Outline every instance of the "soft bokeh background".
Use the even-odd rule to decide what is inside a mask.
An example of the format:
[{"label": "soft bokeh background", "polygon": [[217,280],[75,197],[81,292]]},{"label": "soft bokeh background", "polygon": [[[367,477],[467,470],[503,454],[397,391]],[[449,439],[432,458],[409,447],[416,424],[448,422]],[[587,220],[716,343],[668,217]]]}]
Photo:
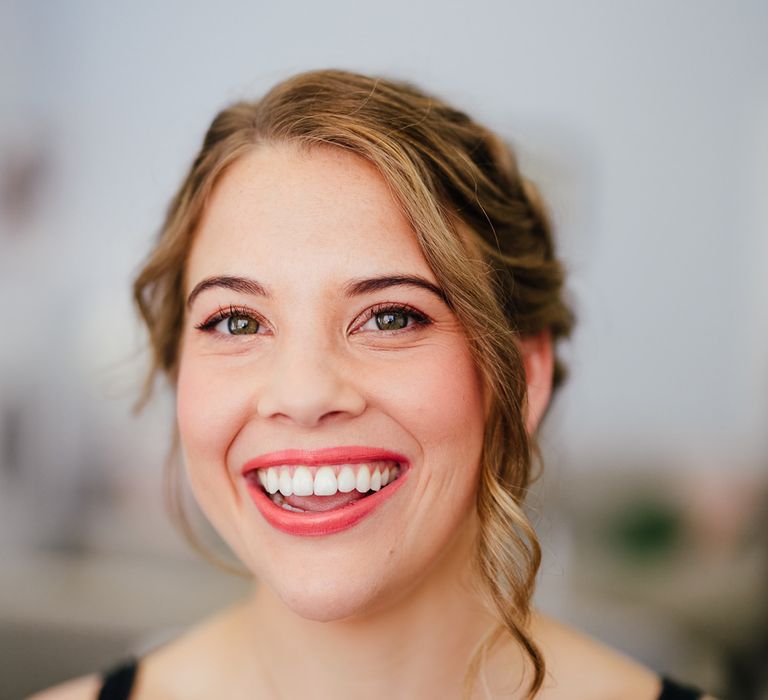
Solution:
[{"label": "soft bokeh background", "polygon": [[573,373],[542,435],[548,466],[530,502],[546,551],[537,604],[663,671],[736,699],[765,698],[768,649],[768,444],[768,79],[768,3],[755,1],[540,2],[285,2],[54,2],[0,1],[0,684],[0,698],[9,699],[66,677],[102,667],[129,651],[141,651],[240,594],[245,584],[200,562],[174,532],[163,511],[161,474],[173,423],[172,398],[163,394],[137,419],[130,412],[148,356],[130,304],[129,285],[214,111],[235,98],[258,95],[278,80],[303,69],[338,66],[413,80],[470,111],[516,144],[524,171],[539,184],[552,210],[579,317],[578,332],[565,351]]}]

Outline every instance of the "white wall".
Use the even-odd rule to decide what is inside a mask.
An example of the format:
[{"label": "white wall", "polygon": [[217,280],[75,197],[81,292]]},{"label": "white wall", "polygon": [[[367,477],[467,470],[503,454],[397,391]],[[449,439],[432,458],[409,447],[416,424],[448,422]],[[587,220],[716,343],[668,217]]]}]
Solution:
[{"label": "white wall", "polygon": [[[0,6],[1,151],[42,156],[44,165],[39,205],[20,221],[0,217],[0,295],[2,306],[0,400],[22,414],[21,460],[35,475],[33,488],[6,474],[0,483],[32,500],[47,492],[73,492],[105,468],[131,484],[138,473],[154,485],[165,446],[169,412],[166,404],[137,424],[128,417],[131,387],[141,372],[137,331],[128,296],[129,281],[157,228],[165,206],[215,112],[229,100],[259,94],[277,80],[302,69],[334,66],[411,79],[483,119],[518,145],[524,167],[540,184],[553,209],[581,322],[568,356],[573,377],[553,420],[549,440],[565,446],[566,470],[608,450],[673,455],[711,464],[764,465],[768,342],[768,80],[768,5],[760,1],[540,2],[361,2],[289,3],[243,2],[49,2],[13,0]],[[55,526],[60,499],[54,494],[42,531]],[[14,498],[6,513],[27,508]]]}]

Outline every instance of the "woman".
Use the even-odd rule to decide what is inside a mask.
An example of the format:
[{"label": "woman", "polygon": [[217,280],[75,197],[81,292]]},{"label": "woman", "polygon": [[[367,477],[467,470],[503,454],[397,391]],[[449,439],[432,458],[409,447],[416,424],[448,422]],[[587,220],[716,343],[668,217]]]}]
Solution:
[{"label": "woman", "polygon": [[222,613],[106,680],[87,677],[40,695],[49,698],[129,697],[136,698],[447,698],[451,697],[629,699],[700,697],[666,685],[651,671],[529,609],[540,554],[536,536],[522,509],[535,451],[534,434],[563,373],[553,346],[571,330],[572,316],[562,296],[563,276],[546,219],[503,142],[463,114],[407,85],[329,70],[298,76],[278,85],[259,102],[238,104],[218,114],[171,208],[156,247],[135,284],[137,302],[150,332],[156,372],[164,373],[176,388],[180,445],[193,491],[203,511],[259,583],[250,599]]}]

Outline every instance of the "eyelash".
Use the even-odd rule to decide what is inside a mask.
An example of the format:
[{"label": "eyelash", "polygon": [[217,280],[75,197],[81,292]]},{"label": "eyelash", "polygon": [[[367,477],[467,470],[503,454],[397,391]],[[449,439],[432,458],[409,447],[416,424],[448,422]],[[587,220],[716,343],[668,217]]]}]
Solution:
[{"label": "eyelash", "polygon": [[[404,328],[391,331],[379,330],[378,332],[391,335],[409,331],[415,327],[421,327],[431,324],[432,320],[424,314],[408,304],[394,303],[382,303],[371,308],[365,312],[365,318],[355,327],[360,328],[377,315],[387,313],[397,313],[402,314],[413,319],[413,323]],[[220,307],[216,313],[204,321],[194,326],[198,330],[209,333],[214,331],[215,327],[221,322],[231,317],[240,317],[253,320],[263,326],[262,318],[246,307],[230,305],[228,308]]]},{"label": "eyelash", "polygon": [[204,321],[194,326],[197,330],[205,332],[212,332],[219,323],[231,317],[241,317],[253,320],[262,325],[262,319],[252,311],[246,307],[230,305],[228,308],[220,307],[216,313]]},{"label": "eyelash", "polygon": [[364,325],[374,317],[379,314],[390,313],[397,313],[402,314],[413,319],[413,323],[405,328],[392,331],[379,330],[379,333],[394,334],[411,331],[416,327],[423,327],[432,323],[431,319],[413,307],[407,304],[393,303],[383,303],[372,307],[365,314],[365,319],[356,327],[359,328]]}]

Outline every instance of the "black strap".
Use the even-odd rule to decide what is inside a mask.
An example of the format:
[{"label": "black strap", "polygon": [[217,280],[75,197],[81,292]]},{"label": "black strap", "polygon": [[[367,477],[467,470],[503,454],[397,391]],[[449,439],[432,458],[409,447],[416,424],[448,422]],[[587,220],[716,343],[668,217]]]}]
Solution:
[{"label": "black strap", "polygon": [[658,700],[699,700],[703,696],[701,692],[691,687],[680,685],[667,678],[662,678],[662,689],[660,694]]},{"label": "black strap", "polygon": [[102,686],[98,696],[98,700],[129,700],[133,686],[138,665],[138,662],[134,659],[126,662],[106,672],[102,677]]}]

